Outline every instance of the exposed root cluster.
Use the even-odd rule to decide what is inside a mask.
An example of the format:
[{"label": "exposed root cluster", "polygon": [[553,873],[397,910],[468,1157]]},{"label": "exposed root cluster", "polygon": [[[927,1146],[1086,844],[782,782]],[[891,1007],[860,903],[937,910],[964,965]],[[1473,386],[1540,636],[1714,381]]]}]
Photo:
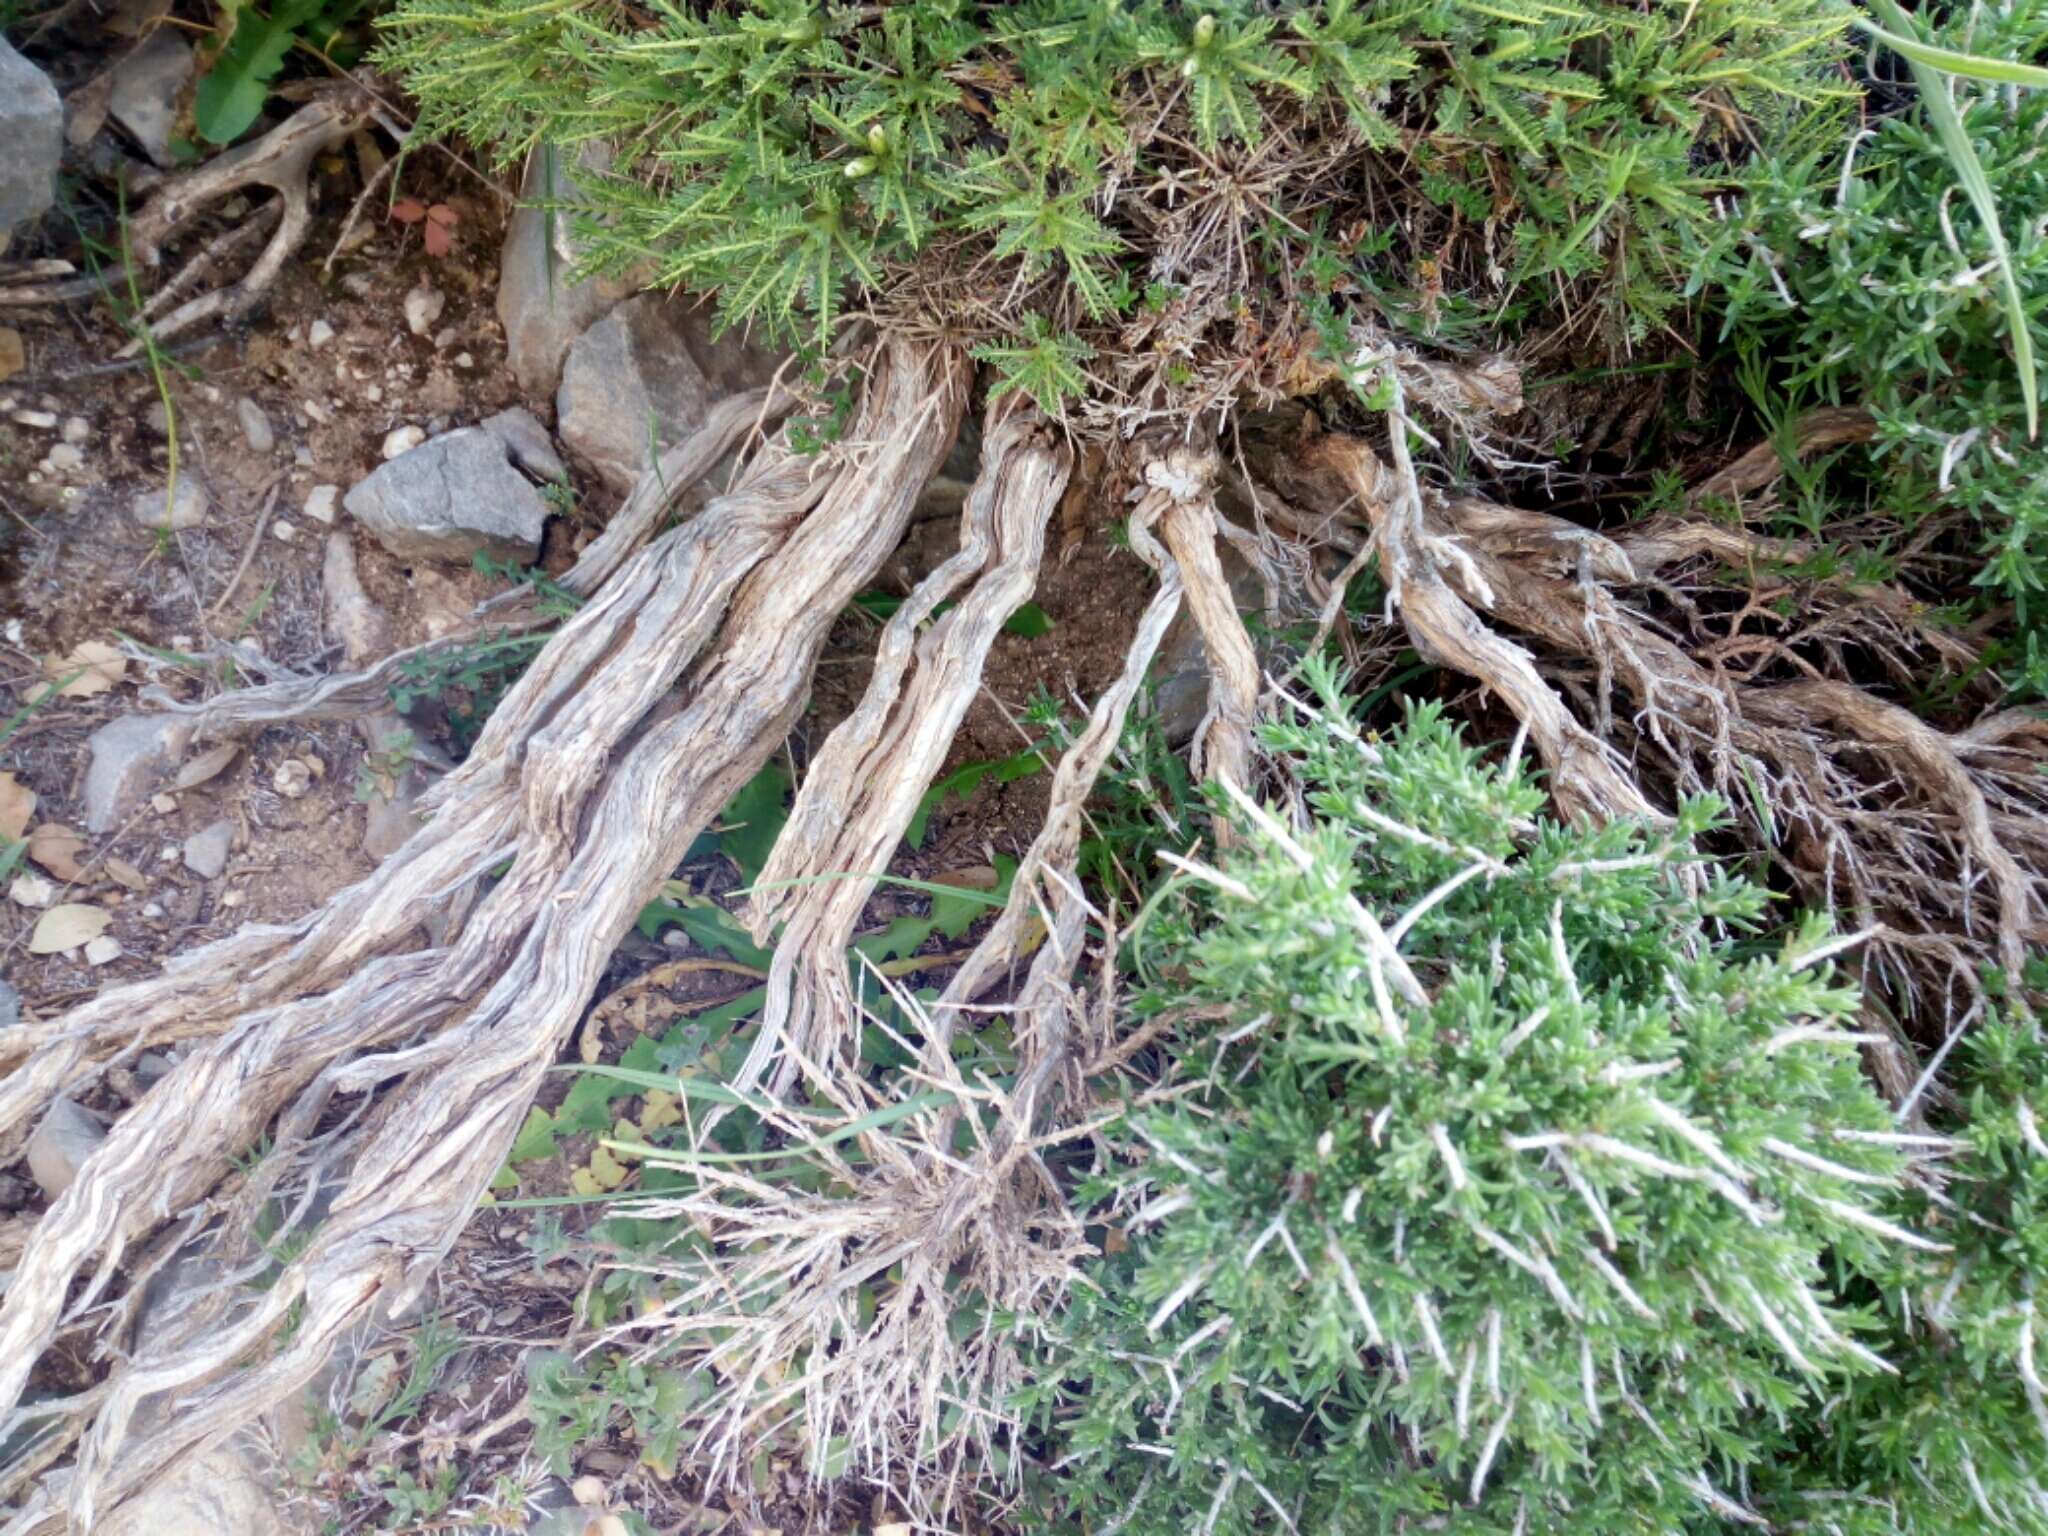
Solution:
[{"label": "exposed root cluster", "polygon": [[[659,532],[675,498],[791,406],[781,388],[733,398],[652,473],[563,584],[585,599],[495,711],[467,761],[431,791],[432,820],[371,877],[290,927],[248,929],[57,1019],[0,1035],[0,1144],[19,1138],[41,1106],[144,1048],[187,1042],[180,1065],[129,1112],[23,1242],[0,1315],[0,1429],[41,1424],[37,1450],[0,1472],[0,1497],[26,1496],[5,1534],[91,1529],[165,1469],[305,1386],[347,1330],[416,1293],[461,1230],[634,916],[704,826],[788,735],[833,619],[890,554],[955,439],[971,378],[960,351],[897,340],[878,347],[842,443],[810,456],[775,431],[695,518]],[[922,583],[884,629],[868,694],[817,752],[746,919],[775,949],[764,1020],[737,1082],[791,1147],[831,1175],[803,1188],[697,1158],[692,1192],[640,1202],[638,1214],[686,1217],[700,1242],[669,1307],[622,1330],[650,1349],[691,1354],[719,1381],[698,1448],[723,1470],[790,1425],[941,1511],[994,1452],[1021,1453],[1003,1405],[1022,1368],[996,1313],[1044,1313],[1089,1248],[1044,1154],[1090,1128],[1089,1079],[1130,1056],[1113,1004],[1114,915],[1095,910],[1076,873],[1084,806],[1119,742],[1161,641],[1185,602],[1202,632],[1211,679],[1195,764],[1253,812],[1260,661],[1225,580],[1217,541],[1252,539],[1218,512],[1216,444],[1138,438],[1129,538],[1159,579],[1122,668],[1055,766],[1048,814],[992,923],[935,1003],[897,1002],[922,1033],[905,1081],[931,1100],[860,1133],[859,1159],[832,1132],[885,1105],[857,1062],[863,1018],[845,956],[855,925],[971,702],[998,629],[1031,591],[1075,467],[1073,449],[1035,412],[993,408],[955,554]],[[1356,569],[1376,558],[1406,633],[1428,660],[1490,688],[1522,724],[1570,815],[1656,817],[1672,793],[1721,792],[1810,899],[1875,932],[1871,979],[1906,1001],[1927,986],[1961,1012],[1987,959],[2014,967],[2043,930],[2034,870],[2048,853],[2038,719],[2009,714],[1948,735],[1849,682],[1829,657],[1881,643],[1957,649],[1891,588],[1823,592],[1790,639],[1705,612],[1706,571],[1796,560],[1797,549],[1700,518],[1607,538],[1549,516],[1426,490],[1407,454],[1407,401],[1468,424],[1517,397],[1497,368],[1459,374],[1388,356],[1397,395],[1389,447],[1317,432],[1239,463],[1264,529],[1332,537]],[[303,1242],[260,1293],[221,1288],[131,1355],[126,1332],[146,1273],[200,1239],[233,1275],[269,1263],[252,1234],[281,1197]],[[375,708],[407,657],[357,675],[247,689],[191,711],[196,736]],[[19,1408],[31,1368],[62,1334],[96,1330],[106,1378],[78,1399]],[[961,1066],[955,1039],[989,1007],[1009,1016],[1017,1068],[1006,1089]],[[520,597],[478,614],[473,631],[531,629],[540,615]],[[274,1149],[247,1174],[233,1160],[268,1132]]]},{"label": "exposed root cluster", "polygon": [[[22,1417],[56,1422],[46,1448],[79,1439],[74,1465],[45,1475],[7,1531],[88,1530],[167,1466],[302,1388],[353,1323],[418,1293],[498,1167],[543,1075],[575,1026],[619,937],[698,832],[780,743],[798,714],[830,623],[898,542],[921,488],[950,449],[967,390],[965,359],[897,344],[881,349],[843,445],[820,459],[774,440],[703,514],[642,550],[553,640],[492,717],[471,758],[432,792],[433,820],[368,879],[291,928],[248,930],[188,957],[155,980],[110,992],[48,1026],[8,1036],[2,1130],[118,1051],[175,1039],[193,1042],[174,1071],[118,1123],[31,1235],[0,1311],[0,1413],[17,1410],[31,1367],[63,1328],[86,1322],[132,1245],[176,1216],[190,1233],[214,1227],[231,1270],[270,1191],[288,1180],[317,1190],[329,1208],[270,1286],[225,1318],[197,1309],[132,1359],[108,1336],[109,1374],[83,1401],[37,1404]],[[221,1185],[237,1156],[271,1126],[274,1149],[238,1191]],[[177,1413],[144,1434],[129,1432],[139,1403],[173,1392]]]},{"label": "exposed root cluster", "polygon": [[[1717,793],[1792,879],[1801,898],[1872,934],[1865,979],[1899,1011],[1959,1020],[1981,1001],[1979,969],[1991,962],[2018,976],[2028,947],[2048,935],[2035,871],[2048,801],[2022,722],[1949,736],[1846,678],[1846,655],[1924,650],[1950,665],[1974,659],[1960,638],[1936,628],[1907,594],[1886,586],[1810,583],[1793,632],[1718,650],[1710,619],[1678,586],[1682,578],[1720,596],[1742,589],[1711,573],[1726,565],[1759,582],[1756,567],[1803,559],[1801,547],[1703,518],[1655,523],[1610,539],[1546,514],[1429,492],[1418,482],[1398,429],[1385,455],[1357,437],[1313,432],[1258,463],[1269,493],[1294,506],[1345,507],[1368,528],[1406,633],[1426,659],[1476,680],[1508,706],[1549,770],[1559,806],[1586,817],[1657,816],[1662,794]],[[1716,496],[1758,490],[1769,478],[1754,452],[1708,482]],[[1820,416],[1804,445],[1827,447],[1868,431],[1850,412]],[[1730,629],[1770,611],[1754,594]]]}]

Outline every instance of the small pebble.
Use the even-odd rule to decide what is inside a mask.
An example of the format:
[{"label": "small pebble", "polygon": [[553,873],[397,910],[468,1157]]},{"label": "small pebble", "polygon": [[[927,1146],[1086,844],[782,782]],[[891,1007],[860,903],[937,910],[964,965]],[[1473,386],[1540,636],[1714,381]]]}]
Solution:
[{"label": "small pebble", "polygon": [[17,424],[34,429],[47,430],[56,428],[58,424],[58,417],[51,412],[32,410],[16,410],[12,418]]},{"label": "small pebble", "polygon": [[428,284],[422,283],[408,292],[403,300],[403,311],[408,329],[414,336],[426,336],[439,318],[446,305],[445,294]]},{"label": "small pebble", "polygon": [[152,807],[159,815],[170,815],[175,813],[179,807],[175,798],[167,793],[157,793],[152,800]]},{"label": "small pebble", "polygon": [[383,391],[381,386],[376,384],[370,384],[365,391],[366,398],[372,403],[380,403],[383,398]]},{"label": "small pebble", "polygon": [[331,525],[336,519],[340,488],[332,484],[322,484],[312,488],[304,502],[303,511],[307,517],[322,524]]},{"label": "small pebble", "polygon": [[279,542],[289,544],[296,538],[297,530],[294,525],[283,519],[277,519],[273,525],[272,531],[273,535]]},{"label": "small pebble", "polygon": [[140,913],[144,918],[152,920],[159,920],[165,916],[165,910],[161,903],[151,901],[143,906]]},{"label": "small pebble", "polygon": [[84,417],[72,416],[64,422],[61,435],[64,442],[75,446],[85,444],[91,437],[91,428],[89,423]]},{"label": "small pebble", "polygon": [[96,967],[103,966],[120,957],[123,952],[120,942],[109,935],[101,935],[87,942],[84,948],[84,956],[88,963]]},{"label": "small pebble", "polygon": [[276,768],[272,781],[273,787],[281,796],[294,799],[303,796],[310,788],[313,777],[312,771],[305,763],[295,759],[287,759]]},{"label": "small pebble", "polygon": [[419,446],[426,441],[426,432],[418,426],[409,424],[393,429],[383,440],[380,451],[382,459],[389,461]]},{"label": "small pebble", "polygon": [[465,351],[457,354],[453,361],[454,365],[459,369],[468,370],[474,367],[474,360],[471,354]]},{"label": "small pebble", "polygon": [[245,439],[252,451],[267,455],[275,449],[275,435],[267,416],[253,400],[245,396],[237,399],[235,409]]},{"label": "small pebble", "polygon": [[335,333],[334,328],[324,318],[314,320],[307,331],[307,341],[310,347],[318,349],[334,338]]},{"label": "small pebble", "polygon": [[316,401],[310,399],[300,402],[299,408],[309,421],[317,425],[324,424],[329,418],[329,413]]},{"label": "small pebble", "polygon": [[149,529],[180,531],[195,528],[204,523],[209,505],[208,493],[196,476],[186,473],[178,476],[168,496],[163,488],[148,489],[136,494],[131,502],[131,514],[136,522]]},{"label": "small pebble", "polygon": [[65,442],[52,446],[46,461],[52,471],[63,473],[73,472],[83,467],[84,457],[80,448],[73,444]]},{"label": "small pebble", "polygon": [[51,882],[43,877],[30,873],[17,876],[11,884],[9,893],[12,900],[20,906],[38,909],[47,908],[55,899],[56,891]]},{"label": "small pebble", "polygon": [[244,899],[244,893],[238,890],[232,890],[223,894],[220,898],[220,905],[224,908],[236,908],[243,904]]}]

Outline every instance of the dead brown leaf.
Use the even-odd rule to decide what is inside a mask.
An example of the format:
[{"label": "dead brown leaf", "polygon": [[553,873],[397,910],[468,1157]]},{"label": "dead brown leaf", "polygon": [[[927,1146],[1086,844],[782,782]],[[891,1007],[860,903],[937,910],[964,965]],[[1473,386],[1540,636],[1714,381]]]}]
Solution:
[{"label": "dead brown leaf", "polygon": [[33,790],[19,782],[13,773],[0,773],[0,843],[11,843],[21,838],[33,814],[38,799]]},{"label": "dead brown leaf", "polygon": [[77,858],[85,849],[84,839],[74,831],[58,823],[43,823],[30,834],[27,850],[28,857],[59,879],[67,882],[82,879],[85,873]]},{"label": "dead brown leaf", "polygon": [[119,649],[102,641],[88,640],[75,647],[68,655],[45,657],[42,670],[59,697],[83,698],[95,696],[110,690],[125,677],[126,658]]},{"label": "dead brown leaf", "polygon": [[139,892],[146,890],[148,883],[144,876],[135,866],[117,857],[110,856],[104,860],[104,866],[109,876],[130,891]]},{"label": "dead brown leaf", "polygon": [[50,908],[37,920],[28,945],[30,953],[40,955],[57,953],[79,947],[100,936],[111,923],[111,914],[98,907],[81,903],[67,903]]},{"label": "dead brown leaf", "polygon": [[181,766],[174,781],[174,789],[181,791],[197,787],[214,779],[232,763],[240,751],[239,743],[225,741]]}]

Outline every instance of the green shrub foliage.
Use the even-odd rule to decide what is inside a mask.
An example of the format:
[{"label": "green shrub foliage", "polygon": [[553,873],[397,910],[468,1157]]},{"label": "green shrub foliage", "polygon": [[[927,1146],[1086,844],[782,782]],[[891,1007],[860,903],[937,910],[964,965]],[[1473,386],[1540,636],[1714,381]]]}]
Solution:
[{"label": "green shrub foliage", "polygon": [[808,0],[655,0],[643,6],[584,0],[400,0],[383,55],[421,99],[425,132],[456,130],[512,159],[539,147],[608,146],[615,174],[583,177],[591,260],[665,286],[715,292],[726,319],[821,347],[845,308],[886,289],[888,302],[1028,358],[1031,390],[1079,390],[1078,349],[1050,347],[1032,313],[1119,355],[1146,355],[1170,336],[1192,360],[1158,384],[1198,394],[1204,337],[1238,358],[1305,325],[1309,302],[1365,293],[1410,330],[1451,335],[1536,314],[1617,348],[1655,328],[1686,284],[1681,235],[1711,220],[1710,196],[1733,182],[1757,114],[1775,117],[1826,97],[1847,13],[1829,0],[1425,0],[1415,3],[1110,0],[907,0],[882,6],[820,5]]},{"label": "green shrub foliage", "polygon": [[[1956,169],[1924,115],[1902,90],[1878,88],[1859,116],[1828,111],[1747,169],[1748,193],[1732,206],[1695,281],[1720,291],[1723,333],[1790,397],[1865,405],[1878,421],[1879,505],[1911,532],[1931,513],[1962,513],[1976,529],[1979,585],[2015,606],[2020,641],[1999,658],[2030,692],[2048,688],[2048,656],[2041,653],[2041,607],[2048,576],[2048,454],[2028,437],[2008,326],[1986,232],[1957,186]],[[2048,93],[1964,81],[1953,84],[1963,123],[1997,197],[2022,294],[2039,296],[2048,273]],[[2048,24],[2048,3],[2021,0],[2001,8],[1957,8],[1934,32],[1941,45],[1997,58],[2032,59]],[[2037,299],[2028,305],[2037,359],[2048,355],[2048,322]]]},{"label": "green shrub foliage", "polygon": [[1489,766],[1433,708],[1417,709],[1393,740],[1361,738],[1329,671],[1314,671],[1315,709],[1266,740],[1301,789],[1297,815],[1234,808],[1240,847],[1152,929],[1145,1006],[1203,1017],[1167,1092],[1127,1114],[1115,1139],[1124,1159],[1085,1190],[1117,1237],[1046,1341],[1045,1373],[1026,1405],[1055,1455],[1043,1497],[1093,1530],[1670,1532],[1766,1521],[1854,1529],[1968,1529],[1980,1518],[1965,1459],[2001,1518],[2037,1522],[2044,1448],[2017,1361],[2030,1281],[2032,1147],[2018,1117],[2041,1047],[2010,1027],[1983,1035],[1975,1127],[1941,1197],[1931,1176],[1907,1188],[1908,1158],[1931,1145],[1899,1130],[1858,1066],[1858,994],[1833,979],[1830,936],[1813,923],[1780,942],[1750,938],[1765,896],[1694,851],[1717,811],[1695,802],[1667,828],[1568,829],[1540,818],[1543,794],[1519,765]]}]

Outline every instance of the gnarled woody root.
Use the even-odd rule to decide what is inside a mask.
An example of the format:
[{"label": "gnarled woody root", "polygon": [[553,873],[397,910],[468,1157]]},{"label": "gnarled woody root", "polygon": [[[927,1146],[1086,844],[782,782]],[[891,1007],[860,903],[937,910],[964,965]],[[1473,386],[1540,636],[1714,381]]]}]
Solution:
[{"label": "gnarled woody root", "polygon": [[[985,1483],[992,1467],[1024,1459],[1006,1403],[1025,1378],[1010,1330],[994,1326],[994,1314],[1044,1315],[1090,1249],[1042,1155],[1050,1144],[1086,1132],[1059,1113],[1080,1075],[1076,1059],[1102,1050],[1112,1027],[1106,974],[1092,1005],[1074,979],[1091,913],[1074,872],[1084,805],[1121,736],[1157,649],[1204,561],[1177,562],[1152,532],[1171,518],[1185,522],[1183,548],[1207,517],[1214,458],[1204,449],[1166,449],[1153,460],[1129,527],[1134,547],[1161,575],[1120,672],[1055,768],[1047,821],[1021,861],[1007,902],[938,1002],[926,1009],[898,995],[925,1039],[915,1079],[946,1090],[947,1102],[862,1139],[865,1162],[850,1163],[793,1117],[781,1126],[795,1144],[810,1144],[834,1178],[828,1190],[754,1179],[730,1163],[690,1161],[692,1193],[636,1203],[634,1214],[687,1218],[715,1247],[659,1313],[621,1325],[621,1334],[652,1337],[650,1351],[685,1351],[720,1384],[696,1445],[712,1474],[744,1464],[755,1445],[797,1419],[809,1446],[843,1446],[845,1465],[889,1484],[940,1522],[969,1476]],[[964,1077],[950,1049],[954,1033],[988,988],[1026,954],[1035,924],[1047,930],[1006,1013],[1012,1022],[1017,1073],[1007,1093]],[[850,1111],[876,1092],[851,1072],[823,1085]],[[983,1326],[958,1337],[969,1296],[978,1297]],[[861,1289],[884,1276],[871,1318],[861,1319]],[[962,1153],[956,1135],[965,1105],[973,1145]],[[1023,434],[1013,430],[990,438],[1014,454]],[[844,973],[843,949],[828,959]]]},{"label": "gnarled woody root", "polygon": [[[352,1323],[414,1295],[466,1221],[620,935],[699,830],[778,745],[798,713],[829,624],[898,541],[920,488],[951,447],[968,376],[960,356],[890,344],[876,357],[844,444],[821,460],[771,442],[732,491],[642,552],[557,634],[493,716],[467,763],[435,788],[433,820],[370,877],[297,926],[237,934],[156,980],[111,993],[44,1030],[23,1071],[43,1080],[72,1069],[74,1039],[207,1037],[114,1128],[32,1234],[0,1311],[0,1411],[15,1409],[37,1356],[108,1281],[127,1246],[205,1196],[264,1125],[276,1121],[264,1183],[315,1163],[340,1175],[331,1210],[265,1292],[232,1318],[193,1314],[136,1360],[114,1362],[72,1469],[49,1473],[7,1531],[88,1530],[171,1464],[303,1387]],[[335,1133],[317,1134],[336,1097],[383,1087],[382,1097]],[[136,1405],[164,1391],[178,1399],[167,1423],[130,1435]],[[417,947],[421,920],[437,912],[453,919],[445,945]],[[509,857],[511,869],[481,897],[473,889]],[[74,1280],[98,1266],[67,1315]],[[244,1224],[225,1210],[228,1247]]]},{"label": "gnarled woody root", "polygon": [[[984,664],[1001,626],[1034,590],[1049,520],[1066,487],[1073,455],[1041,417],[992,407],[984,438],[982,467],[963,509],[961,548],[926,577],[884,627],[867,695],[818,751],[760,881],[747,922],[758,940],[780,929],[761,1027],[733,1085],[749,1091],[779,1055],[771,1091],[785,1094],[804,1062],[829,1076],[858,1036],[860,1019],[848,980],[846,953],[861,913],[940,765],[979,686]],[[966,596],[933,623],[932,613],[971,580]]]},{"label": "gnarled woody root", "polygon": [[[2045,937],[2038,891],[2041,840],[2016,834],[2048,811],[2037,758],[2012,744],[1981,753],[1841,678],[1821,675],[1788,641],[1762,641],[1768,659],[1807,674],[1808,681],[1769,683],[1726,670],[1704,643],[1685,643],[1629,606],[1620,594],[1657,588],[1667,567],[1703,556],[1763,563],[1797,553],[1720,524],[1661,524],[1610,540],[1545,514],[1426,494],[1417,483],[1397,428],[1387,461],[1365,442],[1335,434],[1310,436],[1266,457],[1262,473],[1297,506],[1351,506],[1372,526],[1383,570],[1410,636],[1425,656],[1491,687],[1528,730],[1563,807],[1595,818],[1655,812],[1642,787],[1651,768],[1679,794],[1718,792],[1792,875],[1803,898],[1872,933],[1866,978],[1900,1000],[1958,1014],[1974,1003],[1978,967],[1992,961],[2018,976],[2027,946]],[[1953,656],[1956,638],[1926,639],[1905,596],[1889,589],[1848,595],[1833,623],[1869,650],[1896,634]],[[1755,490],[1762,469],[1747,455],[1740,486]],[[1851,420],[1823,424],[1847,433],[1862,430]]]}]

